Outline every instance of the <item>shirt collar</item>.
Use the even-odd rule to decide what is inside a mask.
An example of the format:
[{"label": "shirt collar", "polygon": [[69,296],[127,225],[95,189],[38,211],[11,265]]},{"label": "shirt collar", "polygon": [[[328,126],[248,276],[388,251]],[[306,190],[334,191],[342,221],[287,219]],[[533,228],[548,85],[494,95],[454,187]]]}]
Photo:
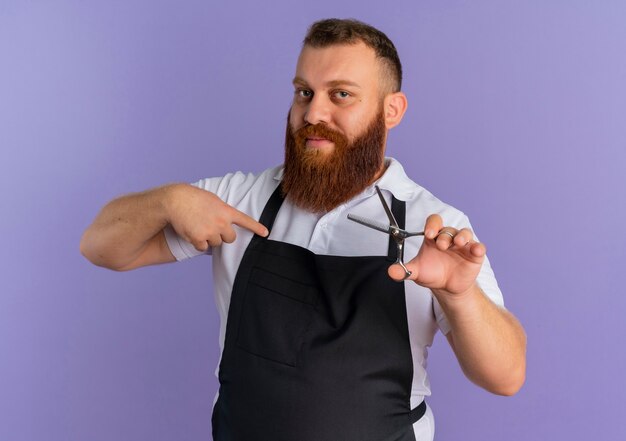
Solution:
[{"label": "shirt collar", "polygon": [[[385,161],[387,168],[382,176],[378,180],[368,187],[359,195],[354,199],[360,199],[372,196],[375,192],[374,185],[378,185],[381,190],[386,190],[392,193],[396,198],[405,202],[413,198],[416,192],[416,184],[408,177],[399,161],[391,157],[386,157]],[[275,181],[281,181],[284,173],[284,167],[279,167],[274,177]]]},{"label": "shirt collar", "polygon": [[387,168],[385,172],[379,179],[366,189],[374,193],[375,191],[374,185],[378,185],[381,190],[386,190],[390,192],[398,199],[406,202],[414,197],[417,186],[406,174],[400,162],[395,159],[390,157],[385,158]]}]

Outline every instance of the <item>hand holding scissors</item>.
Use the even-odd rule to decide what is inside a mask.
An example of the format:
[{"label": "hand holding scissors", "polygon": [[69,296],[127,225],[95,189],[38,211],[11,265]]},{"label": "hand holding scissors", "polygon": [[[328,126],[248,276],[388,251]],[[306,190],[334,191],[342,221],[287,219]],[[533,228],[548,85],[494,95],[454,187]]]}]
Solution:
[{"label": "hand holding scissors", "polygon": [[[399,228],[379,188],[375,186],[379,197],[390,222],[389,226],[372,220],[349,214],[348,218],[371,228],[390,234],[394,239],[398,247],[398,253],[396,262],[401,268],[392,265],[389,270],[389,275],[396,280],[403,280],[410,279],[423,286],[433,289],[440,289],[453,294],[461,294],[472,287],[479,272],[486,252],[485,245],[475,241],[472,231],[466,228],[460,230],[450,227],[443,227],[443,219],[437,214],[429,216],[423,232],[409,232]],[[425,238],[417,256],[405,264],[403,258],[404,240],[408,237],[423,235]]]}]

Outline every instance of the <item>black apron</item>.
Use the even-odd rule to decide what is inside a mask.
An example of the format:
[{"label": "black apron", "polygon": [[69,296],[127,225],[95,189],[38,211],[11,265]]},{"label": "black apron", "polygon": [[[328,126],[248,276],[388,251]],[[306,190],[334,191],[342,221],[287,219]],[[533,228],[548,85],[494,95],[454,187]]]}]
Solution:
[{"label": "black apron", "polygon": [[[414,441],[412,424],[422,417],[426,409],[425,402],[411,411],[410,396],[413,371],[406,312],[404,285],[388,278],[387,269],[396,256],[396,247],[390,236],[388,255],[353,257],[319,255],[299,246],[271,240],[255,235],[246,249],[236,276],[229,308],[225,340],[219,371],[220,388],[212,419],[214,441]],[[270,231],[283,199],[280,185],[269,199],[260,220]],[[392,211],[400,227],[404,229],[405,203],[393,198]]]}]

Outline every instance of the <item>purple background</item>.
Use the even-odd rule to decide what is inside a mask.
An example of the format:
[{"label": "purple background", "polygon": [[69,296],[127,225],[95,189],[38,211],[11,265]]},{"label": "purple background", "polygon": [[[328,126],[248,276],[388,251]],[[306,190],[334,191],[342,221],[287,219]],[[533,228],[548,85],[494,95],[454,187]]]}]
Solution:
[{"label": "purple background", "polygon": [[402,125],[392,132],[388,153],[402,161],[411,177],[469,215],[481,240],[486,243],[508,307],[523,321],[529,338],[527,383],[515,398],[494,397],[465,380],[442,336],[438,336],[429,358],[438,440],[609,440],[625,435],[626,306],[621,283],[625,269],[624,201],[626,148],[626,3],[622,1],[394,1],[238,2],[228,5],[215,1],[14,1],[0,0],[0,183],[2,190],[0,272],[0,441],[209,440],[217,357],[217,323],[210,282],[210,258],[116,274],[90,265],[78,252],[79,237],[102,205],[116,196],[173,181],[187,182],[236,170],[259,171],[282,161],[282,140],[297,53],[306,27],[316,18],[354,16],[381,28],[395,41],[405,68],[405,91],[411,103]]}]

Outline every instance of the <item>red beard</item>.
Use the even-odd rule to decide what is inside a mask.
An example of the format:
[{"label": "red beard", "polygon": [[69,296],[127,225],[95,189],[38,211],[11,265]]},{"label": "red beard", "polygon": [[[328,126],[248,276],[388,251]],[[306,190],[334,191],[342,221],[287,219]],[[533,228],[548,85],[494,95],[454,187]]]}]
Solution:
[{"label": "red beard", "polygon": [[[282,188],[283,194],[293,203],[299,207],[315,213],[328,212],[362,192],[370,184],[383,165],[386,128],[383,111],[380,111],[364,132],[350,144],[345,136],[323,124],[303,126],[294,133],[287,122],[285,146],[285,161]],[[334,143],[334,150],[328,153],[305,147],[307,137],[315,137],[326,138]]]}]

